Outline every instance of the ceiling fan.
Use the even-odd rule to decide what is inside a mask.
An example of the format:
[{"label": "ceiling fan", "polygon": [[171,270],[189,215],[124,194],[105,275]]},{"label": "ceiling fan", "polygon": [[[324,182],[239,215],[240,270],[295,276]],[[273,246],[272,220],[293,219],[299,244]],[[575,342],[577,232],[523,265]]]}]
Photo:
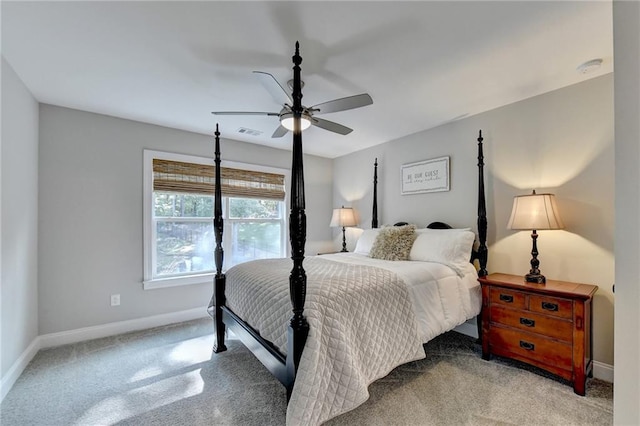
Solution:
[{"label": "ceiling fan", "polygon": [[[315,115],[337,112],[361,107],[369,105],[373,103],[371,96],[365,93],[358,95],[337,99],[308,107],[303,106],[301,121],[301,125],[302,131],[312,125],[330,131],[343,135],[349,134],[353,129],[331,121],[315,117]],[[280,124],[273,134],[271,138],[278,138],[283,136],[289,131],[293,131],[293,109],[292,111],[293,100],[289,94],[278,82],[273,75],[265,72],[257,71],[253,71],[254,74],[269,93],[278,104],[282,105],[282,109],[278,112],[252,112],[230,111],[221,111],[211,112],[215,115],[262,115],[279,117]],[[292,88],[293,80],[290,80],[287,85]],[[302,87],[305,82],[301,82]]]}]

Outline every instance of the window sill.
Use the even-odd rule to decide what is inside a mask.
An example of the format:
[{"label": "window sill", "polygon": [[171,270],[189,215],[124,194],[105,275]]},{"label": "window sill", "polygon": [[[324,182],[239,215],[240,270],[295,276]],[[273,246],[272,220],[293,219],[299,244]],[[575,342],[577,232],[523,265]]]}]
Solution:
[{"label": "window sill", "polygon": [[176,277],[148,280],[143,281],[143,289],[146,290],[174,287],[199,284],[213,284],[215,273],[208,273],[206,274],[196,275]]}]

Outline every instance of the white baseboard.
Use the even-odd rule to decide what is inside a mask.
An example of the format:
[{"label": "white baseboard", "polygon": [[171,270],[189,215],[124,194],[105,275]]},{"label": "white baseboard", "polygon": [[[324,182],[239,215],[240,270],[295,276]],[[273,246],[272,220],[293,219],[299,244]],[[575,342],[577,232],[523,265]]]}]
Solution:
[{"label": "white baseboard", "polygon": [[614,378],[614,366],[594,360],[593,363],[593,377],[613,384]]},{"label": "white baseboard", "polygon": [[[614,367],[608,364],[593,360],[593,377],[613,384],[614,374]],[[474,318],[454,328],[454,330],[463,334],[476,338],[478,338],[478,332],[476,324]]]},{"label": "white baseboard", "polygon": [[[177,312],[106,324],[98,326],[88,327],[62,332],[46,334],[36,337],[29,346],[16,361],[0,381],[0,402],[1,402],[30,362],[40,349],[104,337],[191,320],[208,317],[207,310],[203,307]],[[613,366],[597,361],[593,361],[593,377],[613,383]],[[475,322],[468,321],[453,329],[456,331],[475,338],[479,338]]]},{"label": "white baseboard", "polygon": [[52,333],[39,336],[41,340],[41,348],[46,348],[104,337],[171,324],[186,321],[207,317],[206,307],[201,307],[188,310],[117,322],[109,323],[97,326],[88,327],[56,333]]},{"label": "white baseboard", "polygon": [[182,311],[111,323],[61,332],[42,335],[35,338],[29,346],[14,363],[7,373],[3,376],[0,382],[0,403],[13,386],[28,364],[40,349],[63,345],[135,331],[207,317],[206,306]]},{"label": "white baseboard", "polygon": [[0,381],[0,402],[1,402],[13,386],[29,363],[40,349],[40,342],[39,337],[36,337],[27,348],[14,363],[8,371],[2,378]]}]

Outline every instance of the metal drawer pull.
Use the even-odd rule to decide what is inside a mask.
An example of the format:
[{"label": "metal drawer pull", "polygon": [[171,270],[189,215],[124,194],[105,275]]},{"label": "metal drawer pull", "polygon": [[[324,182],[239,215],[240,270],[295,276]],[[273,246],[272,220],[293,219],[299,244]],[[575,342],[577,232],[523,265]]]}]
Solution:
[{"label": "metal drawer pull", "polygon": [[513,297],[512,295],[500,294],[499,298],[500,300],[508,303],[512,303],[513,301]]},{"label": "metal drawer pull", "polygon": [[520,347],[526,350],[532,351],[535,349],[535,345],[532,343],[531,343],[524,341],[520,341],[519,343]]},{"label": "metal drawer pull", "polygon": [[549,302],[542,302],[541,305],[542,309],[550,311],[558,311],[558,304]]},{"label": "metal drawer pull", "polygon": [[520,320],[520,324],[521,324],[528,327],[535,327],[535,320],[530,319],[521,317]]}]

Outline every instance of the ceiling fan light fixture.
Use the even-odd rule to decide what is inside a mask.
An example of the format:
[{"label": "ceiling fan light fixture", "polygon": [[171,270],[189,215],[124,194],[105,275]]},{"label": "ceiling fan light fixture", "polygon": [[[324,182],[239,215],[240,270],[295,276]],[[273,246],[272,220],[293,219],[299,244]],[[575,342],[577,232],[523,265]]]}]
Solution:
[{"label": "ceiling fan light fixture", "polygon": [[[280,122],[282,126],[291,131],[295,130],[294,129],[294,118],[292,112],[281,114],[280,118]],[[311,121],[309,115],[303,114],[300,121],[301,126],[301,130],[305,130],[311,126]]]}]

